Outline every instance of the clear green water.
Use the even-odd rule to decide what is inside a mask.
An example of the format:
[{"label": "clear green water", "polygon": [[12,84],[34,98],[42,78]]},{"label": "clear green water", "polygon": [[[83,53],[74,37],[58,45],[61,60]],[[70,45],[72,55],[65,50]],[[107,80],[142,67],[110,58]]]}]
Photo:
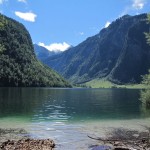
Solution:
[{"label": "clear green water", "polygon": [[[91,126],[91,129],[95,127],[95,124],[99,125],[99,127],[102,127],[112,123],[115,124],[117,121],[119,125],[121,121],[130,121],[136,119],[136,122],[142,119],[147,120],[150,118],[150,114],[147,110],[143,109],[141,104],[139,100],[139,90],[118,89],[62,89],[40,88],[0,88],[0,126],[26,126],[30,132],[32,136],[36,137],[45,138],[52,137],[57,141],[61,143],[69,142],[75,140],[77,141],[85,138],[85,134],[83,133],[83,129]],[[75,134],[79,138],[74,138]]]}]

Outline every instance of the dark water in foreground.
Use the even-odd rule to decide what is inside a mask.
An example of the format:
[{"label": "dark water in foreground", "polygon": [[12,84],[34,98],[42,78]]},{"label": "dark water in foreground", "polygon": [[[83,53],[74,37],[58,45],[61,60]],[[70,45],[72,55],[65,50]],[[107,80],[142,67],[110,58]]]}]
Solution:
[{"label": "dark water in foreground", "polygon": [[[54,137],[55,139],[64,143],[74,139],[72,134],[76,135],[81,138],[84,138],[84,135],[78,132],[83,126],[87,126],[86,123],[110,121],[126,120],[150,118],[150,113],[143,109],[139,100],[139,90],[117,89],[61,89],[39,88],[0,88],[0,126],[6,122],[7,126],[13,122],[17,122],[17,124],[23,124],[27,123],[29,129],[33,136],[42,137]],[[61,141],[60,137],[64,139]]]},{"label": "dark water in foreground", "polygon": [[97,119],[128,119],[144,117],[141,111],[141,107],[139,99],[139,90],[115,89],[59,89],[37,88],[0,88],[0,117],[6,117],[10,116],[15,117],[23,117],[27,118],[31,121],[35,122],[42,121],[52,121],[56,120],[67,121],[83,121]]}]

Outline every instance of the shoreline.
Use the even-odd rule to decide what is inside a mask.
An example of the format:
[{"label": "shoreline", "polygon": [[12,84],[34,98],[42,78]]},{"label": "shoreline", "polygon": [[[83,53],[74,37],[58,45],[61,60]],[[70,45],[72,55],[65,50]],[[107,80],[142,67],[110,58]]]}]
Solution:
[{"label": "shoreline", "polygon": [[[115,150],[119,149],[122,150],[126,150],[141,149],[150,150],[150,127],[145,127],[144,126],[145,130],[136,130],[124,128],[120,127],[121,128],[114,128],[110,130],[107,133],[105,137],[99,134],[100,135],[92,134],[94,135],[89,135],[88,131],[87,133],[87,137],[88,141],[84,144],[88,143],[87,147],[91,150],[98,150],[103,147],[103,150],[105,150],[104,148],[108,149],[109,150]],[[63,146],[59,145],[59,143],[55,145],[55,141],[54,141],[50,139],[40,139],[32,138],[32,136],[25,129],[19,128],[0,128],[0,149],[5,149],[14,150],[12,149],[17,148],[20,150],[26,150],[30,148],[36,150],[52,150],[56,149],[57,150],[65,150],[67,146],[69,149],[67,150],[69,150],[72,144],[70,143],[65,143],[66,147],[63,149]],[[82,150],[86,149],[85,147],[81,146],[79,146]],[[77,143],[80,144],[81,141]]]},{"label": "shoreline", "polygon": [[[148,131],[145,127],[149,125],[150,119],[150,118],[146,118],[144,119],[120,120],[108,120],[94,121],[92,120],[87,122],[77,123],[61,124],[57,124],[56,128],[55,130],[51,130],[51,128],[47,128],[47,124],[45,127],[45,123],[35,124],[28,126],[22,125],[17,123],[17,127],[12,121],[11,124],[7,122],[7,126],[6,127],[6,122],[1,123],[0,130],[0,145],[4,142],[16,141],[23,140],[22,142],[27,139],[32,142],[32,141],[41,139],[45,141],[50,138],[51,139],[53,139],[56,145],[54,150],[78,150],[88,150],[86,149],[92,150],[94,147],[99,146],[108,145],[112,147],[113,146],[117,144],[118,146],[125,145],[122,141],[106,141],[104,140],[110,138],[110,135],[115,131],[121,130],[121,133],[125,134],[125,131],[130,131],[126,133],[135,133],[136,136],[138,132],[139,133],[144,133]],[[36,129],[40,126],[41,133],[36,130],[31,130],[29,129],[33,129],[33,127]],[[139,141],[138,142],[134,141],[133,143],[138,143],[134,145],[136,145],[142,141],[137,140]],[[98,139],[103,139],[104,141],[96,140]],[[13,128],[10,127],[15,127]],[[41,135],[42,132],[42,136]]]},{"label": "shoreline", "polygon": [[30,137],[30,135],[25,129],[21,128],[0,128],[0,149],[5,150],[9,149],[10,150],[18,149],[21,150],[26,150],[30,149],[39,150],[53,150],[55,146],[55,144],[53,140],[51,139],[37,139]]}]

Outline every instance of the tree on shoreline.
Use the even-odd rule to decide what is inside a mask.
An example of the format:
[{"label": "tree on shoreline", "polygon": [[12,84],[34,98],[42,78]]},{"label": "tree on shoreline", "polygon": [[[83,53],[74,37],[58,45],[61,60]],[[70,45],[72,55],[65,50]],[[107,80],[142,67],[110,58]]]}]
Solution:
[{"label": "tree on shoreline", "polygon": [[[148,73],[149,74],[147,74],[143,76],[143,80],[142,83],[146,86],[146,90],[142,91],[141,94],[141,101],[147,106],[145,107],[150,109],[150,69]],[[148,33],[145,33],[145,34],[147,40],[147,42],[150,46],[150,29]],[[150,14],[148,14],[147,17],[147,23],[150,24]]]},{"label": "tree on shoreline", "polygon": [[150,109],[150,71],[149,69],[149,74],[147,74],[144,76],[143,77],[143,81],[142,82],[146,87],[146,89],[141,91],[141,98],[140,98],[142,102],[142,103],[146,105],[147,106],[145,107]]}]

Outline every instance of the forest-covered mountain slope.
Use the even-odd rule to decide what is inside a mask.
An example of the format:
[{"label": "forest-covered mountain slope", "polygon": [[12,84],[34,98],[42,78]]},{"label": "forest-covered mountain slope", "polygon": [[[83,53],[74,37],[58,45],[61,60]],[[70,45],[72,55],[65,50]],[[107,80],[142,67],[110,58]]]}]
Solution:
[{"label": "forest-covered mountain slope", "polygon": [[64,76],[66,78],[76,83],[81,83],[89,81],[96,78],[105,78],[109,80],[118,84],[131,83],[139,83],[141,80],[141,76],[147,73],[150,66],[150,46],[146,42],[144,32],[149,32],[149,26],[146,22],[147,14],[142,14],[140,15],[132,16],[126,15],[122,17],[111,23],[111,25],[107,28],[102,29],[98,34],[85,40],[85,41],[75,47],[72,48],[67,51],[56,56],[51,56],[44,62]]},{"label": "forest-covered mountain slope", "polygon": [[22,87],[35,86],[40,86],[61,87],[65,87],[70,86],[63,78],[51,69],[48,67],[44,65],[39,61],[37,60],[35,55],[31,38],[28,32],[24,26],[16,21],[12,19],[2,15],[0,15],[0,86],[11,86],[15,87],[17,86]]}]

